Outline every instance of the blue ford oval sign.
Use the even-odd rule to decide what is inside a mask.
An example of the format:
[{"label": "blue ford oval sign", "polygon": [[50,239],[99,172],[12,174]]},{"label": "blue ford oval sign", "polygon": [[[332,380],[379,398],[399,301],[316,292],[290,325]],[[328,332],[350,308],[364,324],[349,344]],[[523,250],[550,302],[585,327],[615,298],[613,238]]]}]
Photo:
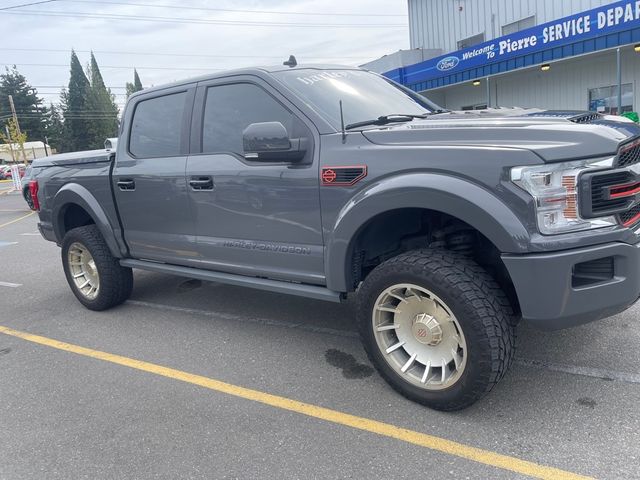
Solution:
[{"label": "blue ford oval sign", "polygon": [[438,70],[443,71],[447,71],[452,69],[456,67],[459,63],[459,58],[455,56],[450,56],[445,58],[438,62],[437,67]]}]

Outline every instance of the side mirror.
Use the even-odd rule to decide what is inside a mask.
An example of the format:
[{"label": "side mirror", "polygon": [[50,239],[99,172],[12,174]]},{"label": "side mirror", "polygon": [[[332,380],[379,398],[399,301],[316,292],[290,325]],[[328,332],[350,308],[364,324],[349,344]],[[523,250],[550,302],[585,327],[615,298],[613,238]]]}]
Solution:
[{"label": "side mirror", "polygon": [[271,162],[286,161],[293,162],[302,160],[306,153],[306,139],[290,139],[285,127],[279,122],[263,122],[250,124],[243,132],[243,145],[246,159],[250,160]]},{"label": "side mirror", "polygon": [[116,150],[116,149],[118,138],[107,138],[104,143],[105,149],[108,151]]}]

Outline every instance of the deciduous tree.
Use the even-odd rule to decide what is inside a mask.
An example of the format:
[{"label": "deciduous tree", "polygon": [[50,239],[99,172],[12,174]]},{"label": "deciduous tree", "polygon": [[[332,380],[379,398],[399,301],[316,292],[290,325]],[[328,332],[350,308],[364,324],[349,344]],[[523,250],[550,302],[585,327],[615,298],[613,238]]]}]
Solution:
[{"label": "deciduous tree", "polygon": [[21,131],[27,134],[30,139],[37,140],[43,140],[45,133],[45,119],[47,111],[43,104],[42,99],[38,97],[37,90],[29,84],[24,76],[14,66],[11,68],[5,67],[5,73],[0,75],[0,119],[7,119],[11,114],[9,95],[13,96],[13,101],[15,106]]}]

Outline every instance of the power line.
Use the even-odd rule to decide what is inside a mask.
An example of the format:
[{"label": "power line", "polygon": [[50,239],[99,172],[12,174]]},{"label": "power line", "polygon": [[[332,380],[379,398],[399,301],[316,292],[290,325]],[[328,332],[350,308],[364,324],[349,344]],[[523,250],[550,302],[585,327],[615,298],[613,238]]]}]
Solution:
[{"label": "power line", "polygon": [[[112,119],[117,118],[120,114],[115,114],[107,116],[84,116],[62,115],[65,120],[74,119],[89,120]],[[44,118],[41,116],[16,115],[18,119],[31,120]],[[10,115],[1,117],[0,116],[0,121],[5,120],[12,117]]]},{"label": "power line", "polygon": [[[66,88],[68,87],[64,85],[62,86],[52,85],[44,86],[40,85],[31,86],[34,88],[39,89],[37,88],[52,89],[61,89]],[[126,87],[122,86],[106,86],[106,88],[113,89],[126,89]]]},{"label": "power line", "polygon": [[362,17],[406,17],[406,14],[387,14],[365,13],[337,13],[315,12],[298,12],[278,11],[243,9],[231,9],[204,7],[198,7],[178,5],[162,4],[137,3],[131,2],[115,2],[91,0],[61,0],[67,3],[90,4],[118,5],[125,6],[134,6],[173,9],[186,10],[211,11],[235,13],[262,14],[295,15],[308,16],[333,16]]},{"label": "power line", "polygon": [[[207,67],[165,67],[143,66],[136,66],[135,68],[139,70],[177,70],[200,71],[223,71],[223,69],[219,69]],[[69,68],[69,64],[55,64],[33,63],[14,63],[0,62],[1,65],[8,66],[10,65],[21,66],[55,67],[60,67]],[[102,65],[99,67],[102,69],[108,68],[133,70],[134,66],[124,66]]]},{"label": "power line", "polygon": [[[38,90],[37,95],[60,95],[60,92],[45,92],[39,91]],[[115,93],[111,92],[111,95],[118,96],[125,96],[128,94],[124,93]]]},{"label": "power line", "polygon": [[194,24],[228,26],[280,27],[326,28],[324,27],[337,28],[406,28],[407,24],[371,24],[359,23],[351,24],[343,23],[325,24],[315,23],[271,22],[263,21],[259,22],[184,18],[133,15],[126,15],[116,14],[54,11],[36,11],[26,10],[24,11],[14,10],[8,11],[0,11],[1,14],[16,15],[39,16],[68,17],[73,18],[108,19],[122,20],[156,22],[161,23]]},{"label": "power line", "polygon": [[[98,110],[94,111],[90,110],[74,110],[66,112],[69,114],[76,115],[111,115],[116,113],[112,110]],[[44,113],[43,109],[38,111],[18,111],[17,114],[20,115],[38,115]]]},{"label": "power line", "polygon": [[36,5],[55,2],[55,1],[59,1],[57,0],[44,0],[40,1],[34,2],[29,3],[16,5],[5,7],[0,8],[0,11],[8,10],[18,8]]},{"label": "power line", "polygon": [[[246,55],[218,54],[220,55],[204,54],[172,53],[164,52],[160,53],[152,52],[113,51],[87,50],[75,50],[76,53],[112,54],[117,55],[157,56],[180,57],[222,58],[257,58],[282,59],[283,55]],[[8,48],[2,47],[3,51],[43,52],[57,52],[70,54],[71,49],[49,49],[27,48]],[[367,58],[367,55],[357,56],[334,56],[330,55],[324,56],[317,56],[295,55],[299,58],[316,59],[360,59]]]}]

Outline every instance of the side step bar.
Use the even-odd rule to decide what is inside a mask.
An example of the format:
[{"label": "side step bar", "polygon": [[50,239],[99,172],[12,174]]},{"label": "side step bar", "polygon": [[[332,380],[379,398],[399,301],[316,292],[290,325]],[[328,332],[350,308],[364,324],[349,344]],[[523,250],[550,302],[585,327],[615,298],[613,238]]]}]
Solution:
[{"label": "side step bar", "polygon": [[233,274],[165,264],[148,261],[129,259],[121,259],[120,266],[174,275],[178,276],[239,286],[299,296],[338,303],[343,299],[341,293],[330,290],[325,287],[245,276]]}]

